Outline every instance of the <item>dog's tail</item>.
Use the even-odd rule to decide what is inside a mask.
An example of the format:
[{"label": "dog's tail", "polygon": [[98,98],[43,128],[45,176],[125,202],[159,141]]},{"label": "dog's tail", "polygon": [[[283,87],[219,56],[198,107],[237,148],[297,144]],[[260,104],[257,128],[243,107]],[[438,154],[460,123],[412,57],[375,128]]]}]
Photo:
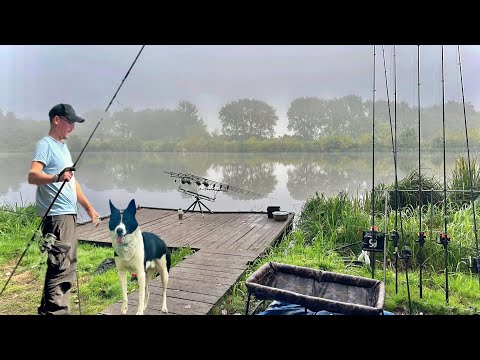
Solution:
[{"label": "dog's tail", "polygon": [[169,272],[171,264],[171,256],[170,251],[167,251],[166,256],[167,271]]}]

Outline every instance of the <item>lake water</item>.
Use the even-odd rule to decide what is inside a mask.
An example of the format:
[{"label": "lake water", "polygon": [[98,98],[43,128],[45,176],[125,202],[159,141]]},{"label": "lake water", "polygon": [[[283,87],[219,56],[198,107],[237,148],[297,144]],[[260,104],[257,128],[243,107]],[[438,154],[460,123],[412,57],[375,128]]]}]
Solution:
[{"label": "lake water", "polygon": [[[214,201],[201,200],[211,211],[266,211],[268,206],[279,206],[286,211],[300,212],[305,201],[317,192],[331,195],[343,190],[354,196],[372,188],[372,153],[286,153],[282,154],[260,153],[240,154],[194,153],[94,153],[84,152],[77,166],[76,176],[84,192],[102,216],[109,214],[109,198],[117,207],[124,208],[132,198],[138,205],[163,208],[186,209],[195,201],[194,197],[178,191],[180,183],[164,172],[188,173],[233,186],[237,189],[217,193]],[[1,172],[0,179],[0,203],[13,205],[35,202],[36,186],[27,183],[27,175],[31,162],[32,153],[2,153],[0,157]],[[376,153],[374,170],[375,176],[375,185],[382,182],[394,183],[394,166],[392,153]],[[421,161],[424,174],[434,174],[443,184],[443,153],[422,153]],[[398,180],[402,179],[418,167],[418,153],[398,153]],[[447,178],[453,168],[455,158],[467,152],[446,154]],[[212,199],[214,192],[195,188],[189,188]],[[88,218],[81,208],[78,219],[85,222]],[[470,154],[478,163],[478,153]],[[259,196],[242,191],[258,192]],[[75,161],[78,154],[72,154]]]}]

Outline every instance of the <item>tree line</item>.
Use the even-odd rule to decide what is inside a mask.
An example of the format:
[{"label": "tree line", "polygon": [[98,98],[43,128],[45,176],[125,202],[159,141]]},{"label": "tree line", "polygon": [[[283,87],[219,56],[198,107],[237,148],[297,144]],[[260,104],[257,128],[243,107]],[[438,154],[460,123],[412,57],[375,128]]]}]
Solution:
[{"label": "tree line", "polygon": [[[177,151],[170,144],[210,142],[210,151],[222,151],[215,142],[237,142],[244,145],[255,141],[269,140],[326,144],[321,146],[322,150],[331,151],[337,144],[339,150],[345,150],[371,147],[372,130],[373,120],[375,120],[375,143],[382,149],[388,150],[392,148],[392,132],[397,135],[397,145],[401,148],[418,148],[418,107],[412,106],[405,102],[393,104],[383,100],[375,101],[375,115],[371,100],[364,100],[356,95],[348,95],[340,98],[329,99],[314,97],[301,97],[293,99],[287,112],[289,135],[275,137],[274,129],[278,122],[278,116],[275,108],[262,100],[245,98],[234,100],[222,106],[217,115],[222,128],[209,132],[197,106],[186,100],[181,100],[175,109],[147,109],[136,111],[128,108],[112,113],[106,113],[100,110],[93,110],[81,115],[90,120],[76,128],[71,140],[79,146],[89,136],[101,118],[102,124],[97,129],[94,141],[107,147],[111,144],[123,144],[128,148],[145,151]],[[453,146],[462,147],[465,142],[463,103],[449,101],[442,105],[420,108],[422,147],[435,148],[443,146],[443,113],[445,113],[446,141]],[[20,151],[31,148],[31,143],[46,133],[47,126],[44,121],[20,120],[11,112],[4,113],[0,109],[0,149]],[[480,115],[469,102],[464,107],[472,137],[478,137]],[[184,151],[189,147],[181,146]]]}]

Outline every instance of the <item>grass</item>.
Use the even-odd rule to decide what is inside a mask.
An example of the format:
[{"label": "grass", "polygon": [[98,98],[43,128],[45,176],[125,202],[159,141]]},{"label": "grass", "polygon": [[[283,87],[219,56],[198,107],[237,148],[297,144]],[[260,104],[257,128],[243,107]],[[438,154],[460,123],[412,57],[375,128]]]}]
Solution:
[{"label": "grass", "polygon": [[[36,240],[30,241],[40,220],[35,214],[35,205],[29,205],[22,208],[3,207],[0,211],[0,282],[2,290],[25,248],[30,244],[26,253],[0,298],[0,314],[19,315],[30,315],[37,314],[37,308],[40,302],[46,268],[46,259],[41,254]],[[121,300],[120,286],[117,273],[114,267],[101,274],[94,274],[97,267],[105,260],[113,257],[113,248],[83,243],[78,244],[78,289],[76,282],[72,288],[71,301],[71,313],[87,315],[97,314],[105,309],[110,305]],[[180,248],[172,252],[172,267],[181,261],[184,256],[192,253],[190,248]],[[127,281],[127,287],[129,293],[138,288],[137,281]]]},{"label": "grass", "polygon": [[[371,269],[365,265],[361,266],[354,262],[361,251],[362,231],[370,226],[370,207],[361,199],[349,199],[343,192],[336,196],[328,197],[317,194],[307,201],[302,212],[297,220],[296,228],[276,246],[270,249],[264,257],[255,261],[231,290],[212,310],[212,314],[243,314],[247,299],[244,281],[264,263],[272,261],[371,278]],[[465,260],[470,256],[475,256],[475,238],[473,230],[472,209],[468,205],[449,215],[449,234],[451,241],[448,247],[449,263],[448,273],[449,291],[448,303],[446,302],[445,253],[443,246],[437,244],[435,236],[428,237],[423,248],[422,298],[418,297],[420,288],[418,246],[412,234],[418,234],[418,210],[407,205],[401,212],[403,232],[399,231],[401,235],[399,243],[400,249],[408,245],[412,250],[412,256],[409,260],[408,275],[412,314],[475,314],[480,315],[480,285],[478,275],[471,272]],[[395,266],[393,245],[390,240],[387,244],[386,289],[385,310],[400,314],[410,314],[404,261],[398,260],[398,278],[395,282]],[[423,209],[425,231],[434,235],[441,232],[443,224],[443,210],[430,205]],[[383,281],[383,252],[376,255],[375,278]],[[396,215],[390,207],[387,217],[388,229],[393,229]],[[378,213],[375,219],[375,224],[381,224],[378,231],[385,231],[383,214]],[[398,282],[398,294],[395,288]]]}]

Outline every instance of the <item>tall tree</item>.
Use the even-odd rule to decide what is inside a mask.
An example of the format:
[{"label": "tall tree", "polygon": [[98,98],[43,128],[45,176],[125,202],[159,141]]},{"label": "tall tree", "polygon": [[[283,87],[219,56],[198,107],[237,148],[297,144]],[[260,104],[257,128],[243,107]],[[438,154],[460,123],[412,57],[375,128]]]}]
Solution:
[{"label": "tall tree", "polygon": [[366,131],[368,129],[366,115],[366,110],[363,103],[362,98],[356,95],[348,95],[336,100],[339,104],[342,111],[343,119],[338,119],[342,125],[344,129],[340,129],[337,125],[337,132],[341,131],[346,134],[353,135]]},{"label": "tall tree", "polygon": [[183,131],[185,136],[193,134],[206,134],[207,132],[206,126],[202,118],[198,114],[198,110],[197,106],[188,101],[184,100],[179,102],[177,106],[176,110],[180,116],[178,118],[178,122],[177,126]]},{"label": "tall tree", "polygon": [[135,120],[135,112],[130,108],[124,108],[123,110],[115,112],[111,117],[112,127],[111,131],[113,136],[117,136],[122,138],[126,138],[130,137],[134,134],[137,127]]},{"label": "tall tree", "polygon": [[253,136],[261,138],[268,137],[272,137],[274,133],[274,127],[278,120],[275,109],[263,101],[252,99],[240,99],[229,103],[223,106],[218,114],[222,125],[222,131],[224,135],[237,139],[248,138]]},{"label": "tall tree", "polygon": [[289,121],[287,128],[297,136],[305,140],[317,139],[322,129],[322,123],[325,123],[327,113],[326,112],[326,104],[325,100],[314,97],[303,97],[294,99],[291,103],[287,112],[287,116]]}]

